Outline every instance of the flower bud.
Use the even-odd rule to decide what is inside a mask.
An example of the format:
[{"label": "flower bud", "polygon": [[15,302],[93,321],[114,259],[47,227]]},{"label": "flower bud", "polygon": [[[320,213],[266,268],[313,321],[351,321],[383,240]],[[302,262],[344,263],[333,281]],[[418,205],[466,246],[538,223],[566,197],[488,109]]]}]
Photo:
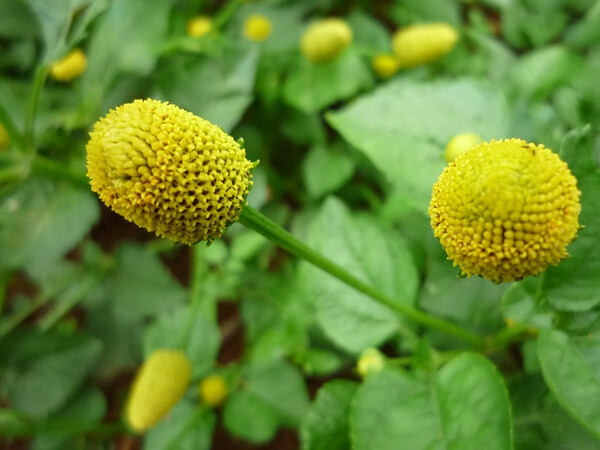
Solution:
[{"label": "flower bud", "polygon": [[8,148],[10,145],[10,138],[5,128],[1,122],[0,124],[0,150],[4,150]]},{"label": "flower bud", "polygon": [[205,15],[201,15],[193,18],[188,21],[186,29],[189,36],[196,38],[204,36],[210,32],[212,28],[212,21],[210,17]]},{"label": "flower bud", "polygon": [[154,351],[141,367],[133,383],[129,399],[126,408],[126,419],[131,428],[137,432],[144,432],[158,423],[178,402],[185,392],[190,382],[192,370],[191,364],[182,350],[160,349]]},{"label": "flower bud", "polygon": [[224,378],[219,375],[213,375],[205,378],[199,383],[199,395],[201,403],[213,408],[217,407],[223,404],[228,394],[228,389]]},{"label": "flower bud", "polygon": [[190,244],[200,241],[210,241],[221,236],[229,225],[237,220],[251,186],[251,171],[253,164],[246,159],[244,149],[230,136],[213,124],[169,103],[149,99],[135,101],[113,109],[95,124],[87,146],[87,171],[93,189],[103,202],[128,220],[160,236]]},{"label": "flower bud", "polygon": [[334,59],[346,50],[352,40],[352,30],[344,19],[337,18],[327,18],[312,23],[305,31],[301,39],[301,50],[303,55],[309,60],[316,63],[323,63]]},{"label": "flower bud", "polygon": [[464,276],[479,275],[496,282],[514,281],[543,271],[551,264],[555,265],[568,255],[566,247],[576,236],[579,228],[580,196],[576,180],[565,163],[555,153],[541,145],[525,142],[519,138],[481,143],[461,155],[446,167],[434,185],[429,210],[433,231],[455,265],[459,265]]},{"label": "flower bud", "polygon": [[51,65],[49,74],[52,79],[62,82],[68,82],[82,75],[86,68],[87,64],[87,60],[86,56],[82,50],[78,48],[75,48],[65,56],[65,57]]},{"label": "flower bud", "polygon": [[359,375],[364,378],[369,375],[380,372],[385,366],[385,355],[380,351],[376,348],[366,348],[361,354],[358,360],[356,369]]},{"label": "flower bud", "polygon": [[396,74],[399,68],[399,64],[396,58],[392,55],[384,54],[380,54],[373,58],[372,63],[372,67],[375,72],[379,77],[384,79],[389,78]]},{"label": "flower bud", "polygon": [[483,141],[481,137],[473,133],[462,133],[457,135],[450,139],[446,146],[444,156],[447,162],[450,163],[456,159],[459,155],[467,151],[476,145]]},{"label": "flower bud", "polygon": [[456,30],[451,26],[445,23],[432,23],[410,26],[396,31],[392,38],[392,43],[393,51],[401,67],[408,68],[414,67],[434,61],[452,50],[457,41],[459,36]]},{"label": "flower bud", "polygon": [[244,34],[246,37],[248,39],[255,42],[261,42],[267,39],[270,35],[272,31],[272,25],[270,20],[266,16],[258,14],[255,14],[248,17],[244,25]]}]

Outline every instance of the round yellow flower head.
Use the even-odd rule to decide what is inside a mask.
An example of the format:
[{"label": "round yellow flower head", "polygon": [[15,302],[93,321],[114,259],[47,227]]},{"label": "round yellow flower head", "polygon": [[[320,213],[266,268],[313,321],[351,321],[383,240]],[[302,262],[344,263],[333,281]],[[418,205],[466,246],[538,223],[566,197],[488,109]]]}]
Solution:
[{"label": "round yellow flower head", "polygon": [[382,371],[385,366],[385,356],[382,352],[375,348],[366,348],[361,354],[358,360],[356,369],[359,375],[364,378],[369,375]]},{"label": "round yellow flower head", "polygon": [[379,77],[384,79],[389,78],[396,74],[399,68],[399,64],[397,59],[392,55],[384,54],[380,54],[373,58],[372,63],[372,67],[375,72]]},{"label": "round yellow flower head", "polygon": [[306,30],[302,36],[301,41],[301,52],[310,62],[321,63],[326,62],[334,59],[346,50],[352,40],[352,31],[346,21],[339,18],[327,18],[312,23]]},{"label": "round yellow flower head", "polygon": [[10,145],[10,139],[8,134],[1,122],[0,124],[0,150],[2,150],[7,149]]},{"label": "round yellow flower head", "polygon": [[430,23],[410,26],[399,30],[395,32],[392,38],[392,43],[393,51],[401,67],[410,68],[431,62],[436,60],[445,54],[451,51],[458,40],[458,32],[451,26],[445,23]]},{"label": "round yellow flower head", "polygon": [[195,37],[195,38],[204,36],[210,32],[212,28],[212,21],[210,17],[205,15],[201,15],[195,17],[191,19],[187,22],[187,34],[191,37]]},{"label": "round yellow flower head", "polygon": [[482,142],[484,140],[481,137],[473,133],[467,133],[469,132],[459,134],[450,139],[446,146],[444,154],[445,159],[449,163],[453,162],[460,154],[464,153],[476,145]]},{"label": "round yellow flower head", "polygon": [[51,65],[49,74],[52,79],[62,82],[68,82],[82,75],[86,68],[87,64],[87,60],[86,56],[82,50],[78,48],[75,48],[65,56],[65,57]]},{"label": "round yellow flower head", "polygon": [[178,402],[184,394],[190,382],[192,371],[191,363],[182,350],[160,349],[154,351],[144,363],[137,374],[132,386],[129,399],[126,408],[126,421],[135,432],[144,432],[158,423]]},{"label": "round yellow flower head", "polygon": [[246,37],[248,39],[255,42],[261,42],[267,39],[270,35],[272,31],[272,25],[270,20],[266,16],[258,14],[253,14],[246,19],[244,26],[244,34]]},{"label": "round yellow flower head", "polygon": [[97,193],[103,202],[130,221],[160,236],[190,244],[200,241],[210,241],[221,236],[228,226],[238,218],[250,188],[253,164],[246,159],[244,149],[230,136],[213,124],[169,103],[148,99],[135,101],[113,109],[95,124],[87,146],[87,170],[93,192]]},{"label": "round yellow flower head", "polygon": [[459,265],[466,276],[479,275],[496,282],[515,281],[529,275],[536,275],[568,256],[566,247],[576,236],[579,227],[580,195],[575,178],[561,159],[548,148],[517,139],[481,143],[460,156],[445,168],[434,186],[429,212],[434,233],[455,265]]},{"label": "round yellow flower head", "polygon": [[204,378],[199,385],[199,395],[201,403],[213,408],[217,407],[223,404],[228,394],[228,390],[227,385],[223,377],[219,375],[214,375]]}]

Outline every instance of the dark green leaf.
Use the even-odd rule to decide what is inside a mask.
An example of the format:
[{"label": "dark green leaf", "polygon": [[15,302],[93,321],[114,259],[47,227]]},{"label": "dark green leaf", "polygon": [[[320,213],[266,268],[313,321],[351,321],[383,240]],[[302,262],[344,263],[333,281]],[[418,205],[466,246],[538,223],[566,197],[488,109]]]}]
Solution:
[{"label": "dark green leaf", "polygon": [[303,177],[307,190],[312,197],[318,198],[333,192],[348,182],[354,173],[355,165],[354,160],[348,155],[339,150],[332,150],[319,145],[312,148],[307,154],[302,166]]}]

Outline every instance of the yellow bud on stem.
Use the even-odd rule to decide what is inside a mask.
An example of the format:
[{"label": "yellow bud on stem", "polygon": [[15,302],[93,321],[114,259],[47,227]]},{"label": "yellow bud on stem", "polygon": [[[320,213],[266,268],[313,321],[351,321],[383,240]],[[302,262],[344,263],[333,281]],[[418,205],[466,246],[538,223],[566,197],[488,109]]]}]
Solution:
[{"label": "yellow bud on stem", "polygon": [[201,403],[214,408],[223,404],[228,394],[228,388],[225,379],[219,375],[214,375],[204,378],[199,385],[199,395]]},{"label": "yellow bud on stem", "polygon": [[267,39],[270,35],[272,31],[272,25],[270,20],[265,15],[255,14],[248,17],[244,25],[244,34],[246,37],[248,39],[255,42],[261,42]]},{"label": "yellow bud on stem", "polygon": [[399,63],[395,56],[386,54],[381,54],[373,58],[372,63],[372,67],[375,72],[379,77],[384,79],[389,78],[396,74],[399,68]]},{"label": "yellow bud on stem", "polygon": [[464,153],[476,145],[482,142],[484,140],[481,137],[473,133],[462,133],[453,137],[447,144],[445,149],[444,156],[447,162],[450,163],[456,159],[460,154]]},{"label": "yellow bud on stem", "polygon": [[207,35],[211,31],[212,27],[212,21],[210,17],[205,15],[201,15],[193,18],[188,21],[186,29],[188,36],[198,38]]},{"label": "yellow bud on stem", "polygon": [[301,40],[301,50],[303,55],[312,62],[321,63],[333,60],[346,50],[352,41],[352,30],[344,19],[337,18],[327,18],[315,22],[310,25],[303,34]]},{"label": "yellow bud on stem", "polygon": [[392,43],[393,51],[401,67],[410,68],[428,63],[436,60],[445,54],[451,51],[458,40],[459,36],[457,31],[451,26],[445,23],[429,23],[410,26],[396,31],[392,38]]},{"label": "yellow bud on stem", "polygon": [[82,50],[78,48],[75,48],[65,56],[65,57],[51,65],[49,74],[52,79],[62,82],[68,82],[82,75],[86,68],[87,64],[87,60],[86,56]]}]

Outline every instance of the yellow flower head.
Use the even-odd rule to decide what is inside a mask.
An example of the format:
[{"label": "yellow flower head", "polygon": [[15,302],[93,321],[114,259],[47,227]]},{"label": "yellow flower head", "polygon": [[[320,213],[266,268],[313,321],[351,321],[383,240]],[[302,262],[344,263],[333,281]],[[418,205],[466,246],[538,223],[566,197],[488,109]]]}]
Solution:
[{"label": "yellow flower head", "polygon": [[1,122],[0,125],[0,150],[4,150],[10,146],[10,139],[8,134]]},{"label": "yellow flower head", "polygon": [[129,399],[126,408],[126,419],[130,427],[137,432],[144,432],[155,425],[171,410],[184,394],[190,382],[192,370],[191,364],[182,350],[160,349],[154,351],[141,367],[133,383]]},{"label": "yellow flower head", "polygon": [[392,77],[397,72],[399,68],[399,64],[397,59],[392,55],[384,54],[380,54],[373,58],[372,63],[372,67],[375,72],[379,77],[384,79]]},{"label": "yellow flower head", "polygon": [[566,163],[550,150],[541,145],[532,144],[519,139],[508,139],[481,143],[460,156],[445,168],[434,186],[429,212],[434,233],[455,265],[459,264],[465,276],[478,275],[496,282],[513,281],[542,272],[551,264],[555,265],[568,255],[566,247],[576,236],[579,227],[580,195],[575,177],[571,174]]},{"label": "yellow flower head", "polygon": [[194,17],[187,22],[187,34],[191,37],[201,37],[207,34],[211,31],[212,27],[212,21],[210,17],[205,15],[202,15]]},{"label": "yellow flower head", "polygon": [[244,149],[230,136],[213,124],[169,103],[148,99],[135,101],[113,109],[95,124],[87,146],[87,170],[93,192],[97,193],[103,202],[130,221],[163,237],[189,244],[205,240],[210,241],[221,236],[229,224],[237,220],[250,188],[253,164],[246,159]]},{"label": "yellow flower head", "polygon": [[246,37],[248,39],[255,42],[261,42],[267,39],[270,35],[272,31],[272,25],[270,20],[266,16],[258,14],[253,14],[246,19],[244,26],[244,34]]},{"label": "yellow flower head", "polygon": [[223,377],[219,375],[214,375],[204,378],[199,385],[199,393],[200,401],[207,406],[215,408],[223,404],[228,394],[228,390],[227,385]]},{"label": "yellow flower head", "polygon": [[392,38],[392,43],[393,51],[401,67],[410,68],[434,61],[452,50],[457,41],[459,36],[456,30],[451,26],[445,23],[430,23],[410,26],[396,31]]},{"label": "yellow flower head", "polygon": [[469,132],[459,134],[450,139],[446,146],[444,154],[445,159],[449,163],[453,162],[460,154],[464,153],[476,145],[483,141],[481,137],[473,133],[467,133]]},{"label": "yellow flower head", "polygon": [[301,50],[303,55],[309,60],[316,63],[326,62],[334,59],[346,50],[352,40],[352,31],[345,20],[338,18],[327,18],[312,23],[306,30],[302,36],[301,41]]},{"label": "yellow flower head", "polygon": [[62,82],[68,82],[82,75],[86,68],[87,64],[87,60],[86,56],[82,50],[78,48],[75,48],[65,56],[65,57],[51,65],[49,74],[52,79]]},{"label": "yellow flower head", "polygon": [[368,375],[372,374],[377,373],[383,370],[385,366],[385,356],[382,352],[375,348],[366,348],[361,354],[358,360],[356,369],[359,375],[364,378]]}]

